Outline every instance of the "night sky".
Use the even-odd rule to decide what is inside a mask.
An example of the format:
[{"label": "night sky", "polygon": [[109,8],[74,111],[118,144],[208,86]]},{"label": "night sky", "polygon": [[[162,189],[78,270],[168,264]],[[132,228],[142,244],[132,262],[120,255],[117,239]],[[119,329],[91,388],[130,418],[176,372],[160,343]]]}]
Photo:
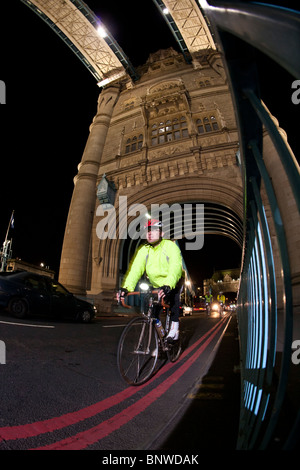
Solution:
[{"label": "night sky", "polygon": [[[1,55],[0,78],[6,85],[6,105],[0,106],[1,129],[0,133],[1,173],[0,192],[1,203],[0,216],[0,244],[2,245],[12,211],[15,210],[15,228],[9,233],[13,240],[13,256],[35,264],[43,262],[58,274],[61,250],[68,211],[73,189],[73,179],[76,174],[89,133],[89,127],[96,112],[99,89],[93,76],[57,35],[20,0],[11,0],[1,4]],[[176,42],[164,20],[151,0],[126,2],[120,1],[115,2],[87,0],[87,4],[103,22],[135,66],[145,63],[151,52],[170,47],[180,51]],[[300,154],[298,137],[295,131],[295,123],[299,121],[300,107],[291,103],[291,85],[294,79],[287,72],[281,72],[268,60],[260,63],[260,73],[263,78],[262,96],[273,114],[278,118],[281,126],[287,131],[290,143],[296,155]],[[189,265],[190,260],[186,260],[192,276],[199,282],[212,274],[214,269],[235,268],[240,260],[240,251],[234,243],[223,237],[214,238],[207,236],[203,248],[196,256],[193,251],[193,262]],[[284,2],[284,6],[295,6],[295,2]]]}]

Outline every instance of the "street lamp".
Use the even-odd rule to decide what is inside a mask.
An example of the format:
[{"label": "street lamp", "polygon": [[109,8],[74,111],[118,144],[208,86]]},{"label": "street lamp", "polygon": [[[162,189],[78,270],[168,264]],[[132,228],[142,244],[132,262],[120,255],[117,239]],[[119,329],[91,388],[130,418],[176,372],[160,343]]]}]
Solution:
[{"label": "street lamp", "polygon": [[105,26],[99,25],[97,29],[97,31],[100,36],[100,37],[104,38],[108,36],[108,34],[105,28],[103,27]]}]

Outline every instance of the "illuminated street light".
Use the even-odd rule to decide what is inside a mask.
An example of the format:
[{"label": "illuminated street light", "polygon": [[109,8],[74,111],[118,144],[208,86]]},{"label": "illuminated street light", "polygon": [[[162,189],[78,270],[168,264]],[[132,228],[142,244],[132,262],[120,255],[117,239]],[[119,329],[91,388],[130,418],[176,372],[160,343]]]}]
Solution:
[{"label": "illuminated street light", "polygon": [[100,25],[99,27],[98,25],[97,31],[99,35],[103,38],[107,37],[108,35],[108,34],[104,27]]}]

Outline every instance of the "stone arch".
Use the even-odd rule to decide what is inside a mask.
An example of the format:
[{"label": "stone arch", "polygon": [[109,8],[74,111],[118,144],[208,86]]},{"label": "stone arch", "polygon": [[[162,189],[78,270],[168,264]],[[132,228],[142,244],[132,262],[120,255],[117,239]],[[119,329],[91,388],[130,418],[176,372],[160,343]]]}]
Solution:
[{"label": "stone arch", "polygon": [[188,178],[184,177],[170,180],[149,185],[143,188],[138,192],[131,190],[117,194],[115,207],[116,213],[117,231],[117,235],[115,239],[97,240],[97,257],[103,261],[96,267],[94,266],[92,289],[93,294],[99,293],[100,290],[107,292],[117,288],[119,279],[120,258],[125,240],[120,240],[118,236],[119,230],[119,196],[127,196],[127,208],[138,202],[150,208],[151,204],[156,204],[168,203],[166,204],[193,202],[197,201],[214,203],[222,205],[234,212],[243,221],[243,192],[240,183],[236,179],[232,185],[220,178],[216,178],[200,176],[193,176]]}]

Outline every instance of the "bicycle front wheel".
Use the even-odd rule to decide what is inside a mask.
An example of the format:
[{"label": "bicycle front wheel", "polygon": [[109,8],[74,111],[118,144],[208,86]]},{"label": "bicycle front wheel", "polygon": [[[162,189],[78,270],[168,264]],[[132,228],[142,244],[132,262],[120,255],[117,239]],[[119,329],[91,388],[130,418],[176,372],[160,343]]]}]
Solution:
[{"label": "bicycle front wheel", "polygon": [[118,347],[118,368],[123,379],[130,385],[139,385],[147,381],[151,376],[156,366],[158,355],[158,335],[151,321],[149,321],[145,318],[135,318],[126,326],[121,336]]},{"label": "bicycle front wheel", "polygon": [[168,354],[168,359],[172,362],[176,362],[178,359],[182,351],[182,348],[180,336],[179,336],[178,340],[177,340],[172,343],[168,345],[167,356]]}]

